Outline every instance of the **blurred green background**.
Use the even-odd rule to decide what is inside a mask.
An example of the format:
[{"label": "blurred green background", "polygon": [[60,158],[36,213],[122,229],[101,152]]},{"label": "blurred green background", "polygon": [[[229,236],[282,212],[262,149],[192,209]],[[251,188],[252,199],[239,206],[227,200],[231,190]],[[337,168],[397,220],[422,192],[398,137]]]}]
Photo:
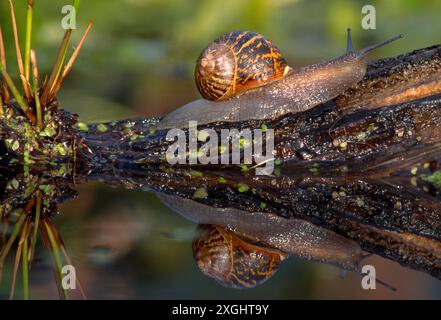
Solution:
[{"label": "blurred green background", "polygon": [[[86,1],[82,0],[72,44],[77,43],[89,21],[93,19],[95,24],[70,76],[58,96],[64,108],[79,115],[86,122],[120,119],[125,117],[162,115],[198,97],[193,78],[194,64],[200,52],[218,35],[233,30],[252,30],[266,35],[281,49],[290,65],[295,68],[336,57],[344,53],[346,42],[346,27],[352,27],[355,48],[361,48],[402,33],[406,38],[373,52],[372,58],[396,55],[441,42],[441,2],[437,0],[422,1],[412,0],[365,1],[247,0],[150,0]],[[56,222],[75,262],[89,298],[398,298],[441,298],[441,286],[439,282],[421,273],[411,271],[377,257],[373,257],[378,276],[398,287],[399,291],[394,294],[380,287],[374,291],[361,290],[359,276],[352,274],[341,280],[338,268],[293,258],[283,264],[278,274],[259,288],[241,291],[224,289],[200,273],[192,259],[191,242],[194,225],[168,210],[151,194],[112,189],[97,183],[77,187],[81,195],[76,200],[64,204]],[[61,27],[61,7],[71,2],[65,0],[36,0],[33,46],[36,50],[41,73],[49,73],[64,31]],[[43,258],[31,272],[31,289],[34,297],[57,297],[49,261]],[[11,74],[16,74],[9,10],[5,0],[0,2],[0,16]],[[375,5],[377,30],[362,30],[361,25],[363,4]],[[15,4],[21,40],[24,40],[25,0],[15,0]]]}]

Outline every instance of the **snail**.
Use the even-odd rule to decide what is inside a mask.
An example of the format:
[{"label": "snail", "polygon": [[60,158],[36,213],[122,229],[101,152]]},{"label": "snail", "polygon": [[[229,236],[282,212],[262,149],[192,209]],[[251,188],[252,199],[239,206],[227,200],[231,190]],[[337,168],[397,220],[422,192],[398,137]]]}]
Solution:
[{"label": "snail", "polygon": [[263,36],[253,32],[245,32],[237,31],[224,34],[212,42],[201,54],[196,64],[195,73],[195,78],[197,87],[202,96],[208,100],[218,101],[227,99],[236,94],[245,90],[263,85],[273,80],[281,78],[291,69],[287,64],[280,51],[274,44]]},{"label": "snail", "polygon": [[[285,219],[269,212],[247,212],[232,208],[216,208],[188,199],[161,193],[157,193],[157,197],[169,208],[194,222],[205,226],[201,227],[193,243],[193,254],[198,266],[204,274],[213,278],[224,286],[235,288],[248,288],[256,286],[268,279],[276,272],[279,264],[289,255],[296,256],[310,260],[328,263],[343,269],[358,272],[360,261],[368,255],[353,241],[345,238],[330,230],[315,225],[305,220],[299,219]],[[252,272],[252,268],[258,271]]]},{"label": "snail", "polygon": [[[187,104],[165,116],[157,125],[158,129],[187,127],[189,121],[197,121],[199,125],[223,121],[230,122],[243,121],[253,119],[273,119],[284,114],[302,112],[310,109],[319,104],[334,98],[361,80],[366,72],[367,60],[366,55],[376,49],[402,37],[402,34],[359,51],[353,50],[350,29],[347,29],[347,48],[346,53],[335,59],[294,70],[287,66],[279,50],[262,36],[247,32],[233,32],[220,37],[201,54],[196,69],[196,81],[200,90],[204,97],[215,100],[200,99]],[[274,58],[272,62],[264,62],[268,54]],[[232,79],[233,83],[228,87],[226,79]],[[242,39],[249,39],[245,44]],[[218,83],[212,82],[217,79]]]},{"label": "snail", "polygon": [[241,238],[219,226],[211,225],[199,225],[197,235],[193,242],[193,255],[201,271],[206,275],[213,278],[222,285],[227,287],[239,289],[256,287],[264,282],[274,275],[280,264],[288,255],[276,249],[269,248],[258,245],[242,240]]}]

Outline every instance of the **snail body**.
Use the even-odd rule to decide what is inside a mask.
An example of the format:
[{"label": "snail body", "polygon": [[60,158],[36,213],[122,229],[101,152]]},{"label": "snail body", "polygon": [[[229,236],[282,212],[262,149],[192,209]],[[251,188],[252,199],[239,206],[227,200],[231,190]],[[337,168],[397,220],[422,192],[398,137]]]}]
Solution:
[{"label": "snail body", "polygon": [[[284,69],[283,73],[272,71],[276,76],[264,81],[251,80],[250,85],[242,84],[243,91],[231,91],[226,95],[214,94],[221,97],[216,101],[201,99],[187,104],[165,116],[158,125],[158,129],[167,128],[182,128],[188,126],[188,121],[196,121],[200,124],[219,122],[235,122],[253,119],[273,119],[288,113],[294,113],[306,111],[319,104],[332,99],[361,80],[365,76],[367,63],[366,55],[373,50],[401,37],[401,35],[359,51],[354,51],[352,47],[350,33],[348,29],[348,44],[346,53],[338,58],[325,62],[301,68],[297,70]],[[281,67],[283,62],[273,64]],[[240,79],[247,78],[242,75]],[[214,60],[220,60],[217,56]],[[208,98],[209,94],[204,93]]]}]

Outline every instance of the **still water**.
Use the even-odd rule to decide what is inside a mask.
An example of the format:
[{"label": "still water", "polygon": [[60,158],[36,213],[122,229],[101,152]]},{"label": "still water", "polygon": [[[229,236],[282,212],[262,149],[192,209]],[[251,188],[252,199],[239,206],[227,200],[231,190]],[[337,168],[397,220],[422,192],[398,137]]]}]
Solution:
[{"label": "still water", "polygon": [[[163,204],[154,193],[111,187],[101,182],[94,181],[86,183],[77,182],[73,187],[77,194],[71,190],[56,201],[61,202],[59,211],[52,219],[64,242],[87,298],[107,299],[214,298],[365,298],[441,298],[441,283],[436,279],[424,273],[400,266],[396,263],[375,255],[370,255],[362,260],[362,265],[367,264],[375,266],[378,278],[397,288],[396,293],[378,283],[375,290],[363,290],[361,276],[355,272],[342,272],[342,268],[333,265],[312,261],[296,256],[284,256],[273,276],[255,288],[239,289],[226,288],[202,273],[195,260],[192,246],[193,240],[201,235],[201,228]],[[32,298],[59,298],[53,271],[52,257],[38,239],[35,259],[30,270],[30,292]],[[2,287],[2,297],[7,299],[10,287],[14,253],[10,255],[5,264]],[[69,298],[82,298],[78,289],[69,291]],[[18,280],[16,297],[21,297],[21,281]],[[4,194],[11,194],[10,188],[6,187]]]}]

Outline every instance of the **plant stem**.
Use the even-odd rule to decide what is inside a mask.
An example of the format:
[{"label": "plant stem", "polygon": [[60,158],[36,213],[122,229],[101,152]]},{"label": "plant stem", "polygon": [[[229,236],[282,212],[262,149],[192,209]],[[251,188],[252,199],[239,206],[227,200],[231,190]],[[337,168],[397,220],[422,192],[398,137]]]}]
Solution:
[{"label": "plant stem", "polygon": [[[23,227],[16,252],[16,256],[14,266],[13,273],[12,282],[9,299],[11,300],[14,298],[16,286],[16,281],[20,260],[21,258],[22,259],[22,263],[22,265],[27,264],[27,260],[23,258],[22,252],[24,244],[27,240],[28,229],[29,225],[29,220],[26,220]],[[26,213],[22,215],[26,216]]]},{"label": "plant stem", "polygon": [[33,74],[34,82],[36,82],[35,84],[39,89],[40,85],[40,80],[39,71],[37,63],[36,53],[35,49],[31,49],[31,53],[30,56],[32,68]]},{"label": "plant stem", "polygon": [[37,69],[33,68],[34,72],[33,73],[33,89],[35,104],[37,122],[37,126],[39,130],[43,130],[43,119],[41,106],[39,94],[38,89],[38,70],[36,75],[36,70]]},{"label": "plant stem", "polygon": [[25,102],[11,78],[7,72],[3,64],[0,64],[0,71],[7,85],[11,91],[16,101],[24,112],[27,113],[28,111],[28,106]]},{"label": "plant stem", "polygon": [[42,130],[44,125],[43,124],[43,119],[42,112],[39,95],[38,90],[35,86],[34,88],[35,104],[36,111],[37,125],[40,131],[41,130]]},{"label": "plant stem", "polygon": [[57,273],[63,293],[65,299],[69,299],[68,298],[67,290],[62,287],[62,260],[60,254],[60,250],[59,245],[55,237],[49,224],[45,221],[44,222],[44,223],[49,241],[52,248],[52,251],[56,266],[57,272]]},{"label": "plant stem", "polygon": [[91,21],[85,31],[79,43],[73,53],[67,64],[65,66],[63,70],[63,72],[59,80],[55,85],[50,95],[54,96],[60,88],[68,74],[69,74],[73,67],[73,65],[77,58],[79,53],[82,48],[89,33],[93,25],[93,21]]},{"label": "plant stem", "polygon": [[17,61],[19,69],[20,74],[24,74],[23,62],[21,52],[18,35],[17,25],[16,20],[14,7],[12,1],[13,0],[9,0],[11,14],[13,31],[14,35],[16,50]]},{"label": "plant stem", "polygon": [[0,71],[2,74],[3,78],[8,86],[17,102],[23,111],[23,112],[27,112],[28,106],[27,106],[19,92],[9,75],[4,68],[3,65],[0,65]]},{"label": "plant stem", "polygon": [[[65,258],[65,259],[69,265],[73,265],[73,263],[67,252],[67,251],[61,237],[59,233],[53,224],[49,221],[50,224],[54,233],[54,235]],[[76,282],[77,284],[81,294],[84,300],[88,299],[87,298],[85,294],[84,290],[79,279],[79,277],[76,277]]]},{"label": "plant stem", "polygon": [[6,59],[4,43],[3,38],[1,26],[0,27],[0,60],[1,64],[4,66],[5,70],[7,65],[6,63]]},{"label": "plant stem", "polygon": [[7,242],[1,251],[0,258],[0,283],[1,285],[2,276],[2,272],[5,259],[9,252],[17,236],[21,229],[21,227],[26,217],[26,214],[22,213],[18,221],[15,223],[13,231]]},{"label": "plant stem", "polygon": [[[9,0],[12,22],[14,37],[15,41],[16,51],[17,61],[19,69],[19,73],[22,75],[25,75],[22,56],[19,41],[17,26],[14,7],[12,1],[13,0]],[[25,95],[28,101],[32,100],[31,99],[31,95],[29,89],[29,88],[26,84],[22,78],[22,82]]]},{"label": "plant stem", "polygon": [[41,102],[44,107],[51,101],[50,92],[60,73],[63,65],[66,54],[72,31],[71,29],[67,29],[65,33],[57,54],[56,62],[55,63],[48,81],[45,85],[41,98]]},{"label": "plant stem", "polygon": [[29,253],[28,248],[28,241],[27,236],[24,240],[23,246],[22,257],[22,262],[23,282],[23,298],[26,300],[30,299],[29,298],[29,278],[28,261],[28,257]]},{"label": "plant stem", "polygon": [[4,104],[3,103],[3,99],[0,93],[0,116],[3,116],[4,112],[3,108]]},{"label": "plant stem", "polygon": [[32,261],[35,253],[35,249],[37,238],[39,225],[41,212],[41,208],[42,200],[39,191],[37,191],[36,199],[35,216],[33,231],[31,242],[31,248],[30,246],[31,252],[31,259]]},{"label": "plant stem", "polygon": [[77,15],[78,13],[80,4],[80,0],[75,0],[74,3],[75,14]]},{"label": "plant stem", "polygon": [[30,59],[32,67],[33,83],[33,89],[35,104],[37,123],[38,128],[41,130],[43,129],[43,110],[40,101],[39,92],[40,80],[38,67],[37,62],[36,53],[34,49],[30,49]]},{"label": "plant stem", "polygon": [[21,225],[22,225],[26,216],[25,214],[21,214],[21,215],[18,221],[15,223],[13,231],[8,241],[4,247],[1,251],[0,258],[0,263],[3,262],[12,245],[15,240],[16,237],[21,229]]},{"label": "plant stem", "polygon": [[29,81],[30,77],[30,62],[31,42],[32,36],[33,14],[33,7],[34,1],[32,0],[28,0],[27,13],[27,19],[26,36],[25,57],[25,76],[28,81]]}]

